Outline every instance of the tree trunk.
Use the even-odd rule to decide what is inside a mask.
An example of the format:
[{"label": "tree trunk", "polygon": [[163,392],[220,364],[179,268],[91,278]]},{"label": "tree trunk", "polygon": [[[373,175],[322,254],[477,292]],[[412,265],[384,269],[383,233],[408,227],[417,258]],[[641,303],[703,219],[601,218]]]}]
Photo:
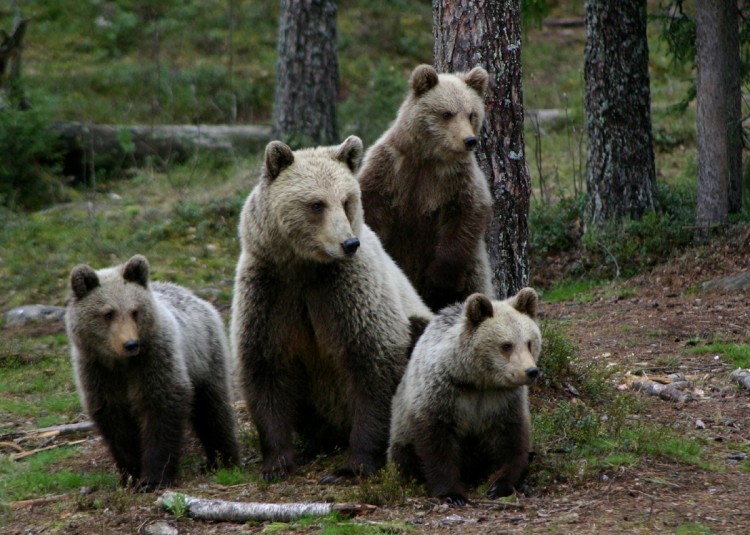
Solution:
[{"label": "tree trunk", "polygon": [[703,0],[696,3],[697,124],[698,176],[696,222],[700,227],[726,223],[728,213],[740,212],[742,201],[742,181],[741,152],[742,146],[740,65],[737,5],[734,0]]},{"label": "tree trunk", "polygon": [[336,104],[338,96],[338,75],[336,25],[337,6],[335,0],[282,0],[278,39],[278,53],[275,97],[273,115],[273,136],[297,147],[307,145],[328,145],[339,142],[336,115]]},{"label": "tree trunk", "polygon": [[440,72],[454,72],[467,71],[476,66],[482,66],[488,71],[490,78],[489,87],[485,101],[486,117],[476,154],[480,166],[488,179],[493,199],[493,217],[486,236],[492,271],[494,290],[499,298],[512,295],[529,282],[528,251],[528,218],[530,198],[530,182],[525,163],[523,107],[521,69],[520,0],[505,0],[494,2],[478,0],[433,0],[434,32],[435,39],[434,58],[436,69]]},{"label": "tree trunk", "polygon": [[585,4],[586,40],[584,73],[586,86],[585,107],[588,138],[587,167],[587,224],[599,227],[629,217],[637,220],[646,211],[655,208],[655,169],[650,109],[650,97],[646,27],[646,0],[626,0],[615,2],[604,0],[588,0]]}]

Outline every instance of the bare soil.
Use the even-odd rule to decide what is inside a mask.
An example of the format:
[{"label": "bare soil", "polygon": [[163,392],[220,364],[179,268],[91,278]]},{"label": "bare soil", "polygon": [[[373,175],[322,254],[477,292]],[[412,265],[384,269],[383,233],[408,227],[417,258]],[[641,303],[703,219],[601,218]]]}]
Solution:
[{"label": "bare soil", "polygon": [[[395,521],[415,532],[434,533],[624,533],[676,532],[747,533],[750,522],[750,475],[738,445],[745,451],[750,443],[750,394],[730,381],[731,366],[717,356],[691,354],[688,349],[697,339],[744,343],[750,341],[750,300],[747,292],[701,291],[701,283],[750,270],[750,246],[747,229],[737,229],[721,242],[691,249],[671,261],[635,278],[613,283],[585,302],[542,303],[542,319],[561,324],[579,349],[581,361],[616,367],[616,378],[637,370],[659,375],[677,372],[695,377],[692,401],[678,403],[630,391],[645,403],[642,419],[673,427],[686,441],[698,439],[704,448],[704,457],[713,469],[657,460],[605,471],[574,485],[562,482],[543,488],[532,488],[508,502],[491,502],[473,492],[470,505],[455,509],[418,495],[397,506],[384,506],[356,520],[364,524],[392,528]],[[234,524],[175,519],[153,503],[160,494],[142,495],[127,491],[107,489],[92,491],[81,491],[33,504],[16,504],[1,516],[3,533],[143,533],[155,522],[167,522],[181,533],[262,532],[268,524]],[[356,486],[322,486],[317,482],[337,459],[321,458],[309,462],[289,481],[270,485],[258,482],[258,453],[246,450],[249,482],[223,487],[196,469],[186,469],[177,491],[192,495],[230,500],[272,502],[326,501],[355,502],[363,495]],[[92,433],[69,460],[67,468],[113,470],[112,463],[101,442]],[[297,532],[319,532],[319,524],[295,526]],[[192,443],[187,457],[200,458],[196,443]],[[244,427],[248,427],[246,415],[240,414]]]}]

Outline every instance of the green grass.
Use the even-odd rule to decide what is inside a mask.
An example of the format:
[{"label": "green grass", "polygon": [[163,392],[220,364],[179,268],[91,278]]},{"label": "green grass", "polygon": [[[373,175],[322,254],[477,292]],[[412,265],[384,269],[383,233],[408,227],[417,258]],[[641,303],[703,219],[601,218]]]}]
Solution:
[{"label": "green grass", "polygon": [[602,286],[604,283],[591,280],[570,280],[561,282],[555,285],[549,290],[542,292],[542,300],[552,303],[568,301],[572,301],[583,304],[593,301],[595,297],[593,292]]},{"label": "green grass", "polygon": [[40,452],[19,462],[13,461],[6,457],[0,458],[0,502],[7,502],[26,499],[47,494],[55,494],[76,491],[85,486],[93,490],[100,488],[114,488],[117,479],[113,472],[103,469],[82,472],[64,468],[55,468],[77,453],[75,447],[62,447],[54,450]]},{"label": "green grass", "polygon": [[732,366],[742,368],[750,368],[750,344],[740,343],[714,342],[707,344],[689,348],[687,351],[693,354],[702,355],[718,355]]},{"label": "green grass", "polygon": [[220,485],[226,486],[239,485],[248,481],[248,475],[245,471],[238,467],[233,467],[229,468],[221,468],[217,470],[214,476],[215,482]]}]

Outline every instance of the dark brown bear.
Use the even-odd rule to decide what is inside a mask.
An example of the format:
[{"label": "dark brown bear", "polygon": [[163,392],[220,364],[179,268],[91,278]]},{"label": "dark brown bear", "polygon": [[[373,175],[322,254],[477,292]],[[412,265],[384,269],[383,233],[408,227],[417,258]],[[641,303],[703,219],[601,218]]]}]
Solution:
[{"label": "dark brown bear", "polygon": [[476,291],[493,296],[487,252],[484,237],[491,215],[491,198],[485,177],[478,166],[473,152],[484,117],[483,96],[488,84],[488,73],[478,66],[467,73],[439,75],[429,64],[415,68],[410,81],[410,91],[393,124],[366,154],[358,179],[361,186],[365,220],[379,236],[385,249],[405,272],[427,305],[434,311],[464,299]]}]

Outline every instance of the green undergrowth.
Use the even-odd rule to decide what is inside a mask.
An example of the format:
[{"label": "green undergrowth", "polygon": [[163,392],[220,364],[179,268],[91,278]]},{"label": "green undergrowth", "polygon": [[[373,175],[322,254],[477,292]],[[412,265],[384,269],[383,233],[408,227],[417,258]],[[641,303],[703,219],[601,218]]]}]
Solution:
[{"label": "green undergrowth", "polygon": [[533,429],[532,444],[537,454],[530,470],[529,483],[534,488],[552,490],[558,483],[579,484],[616,468],[636,468],[654,459],[692,466],[704,470],[720,470],[707,459],[705,443],[682,436],[674,429],[644,419],[642,412],[645,404],[632,394],[620,392],[615,388],[615,370],[596,362],[583,362],[577,356],[578,351],[568,338],[562,328],[546,324],[543,331],[544,342],[539,364],[543,376],[531,393]]},{"label": "green undergrowth", "polygon": [[732,366],[736,368],[750,368],[750,344],[744,343],[714,342],[689,348],[688,352],[692,354],[703,355],[718,355]]}]

